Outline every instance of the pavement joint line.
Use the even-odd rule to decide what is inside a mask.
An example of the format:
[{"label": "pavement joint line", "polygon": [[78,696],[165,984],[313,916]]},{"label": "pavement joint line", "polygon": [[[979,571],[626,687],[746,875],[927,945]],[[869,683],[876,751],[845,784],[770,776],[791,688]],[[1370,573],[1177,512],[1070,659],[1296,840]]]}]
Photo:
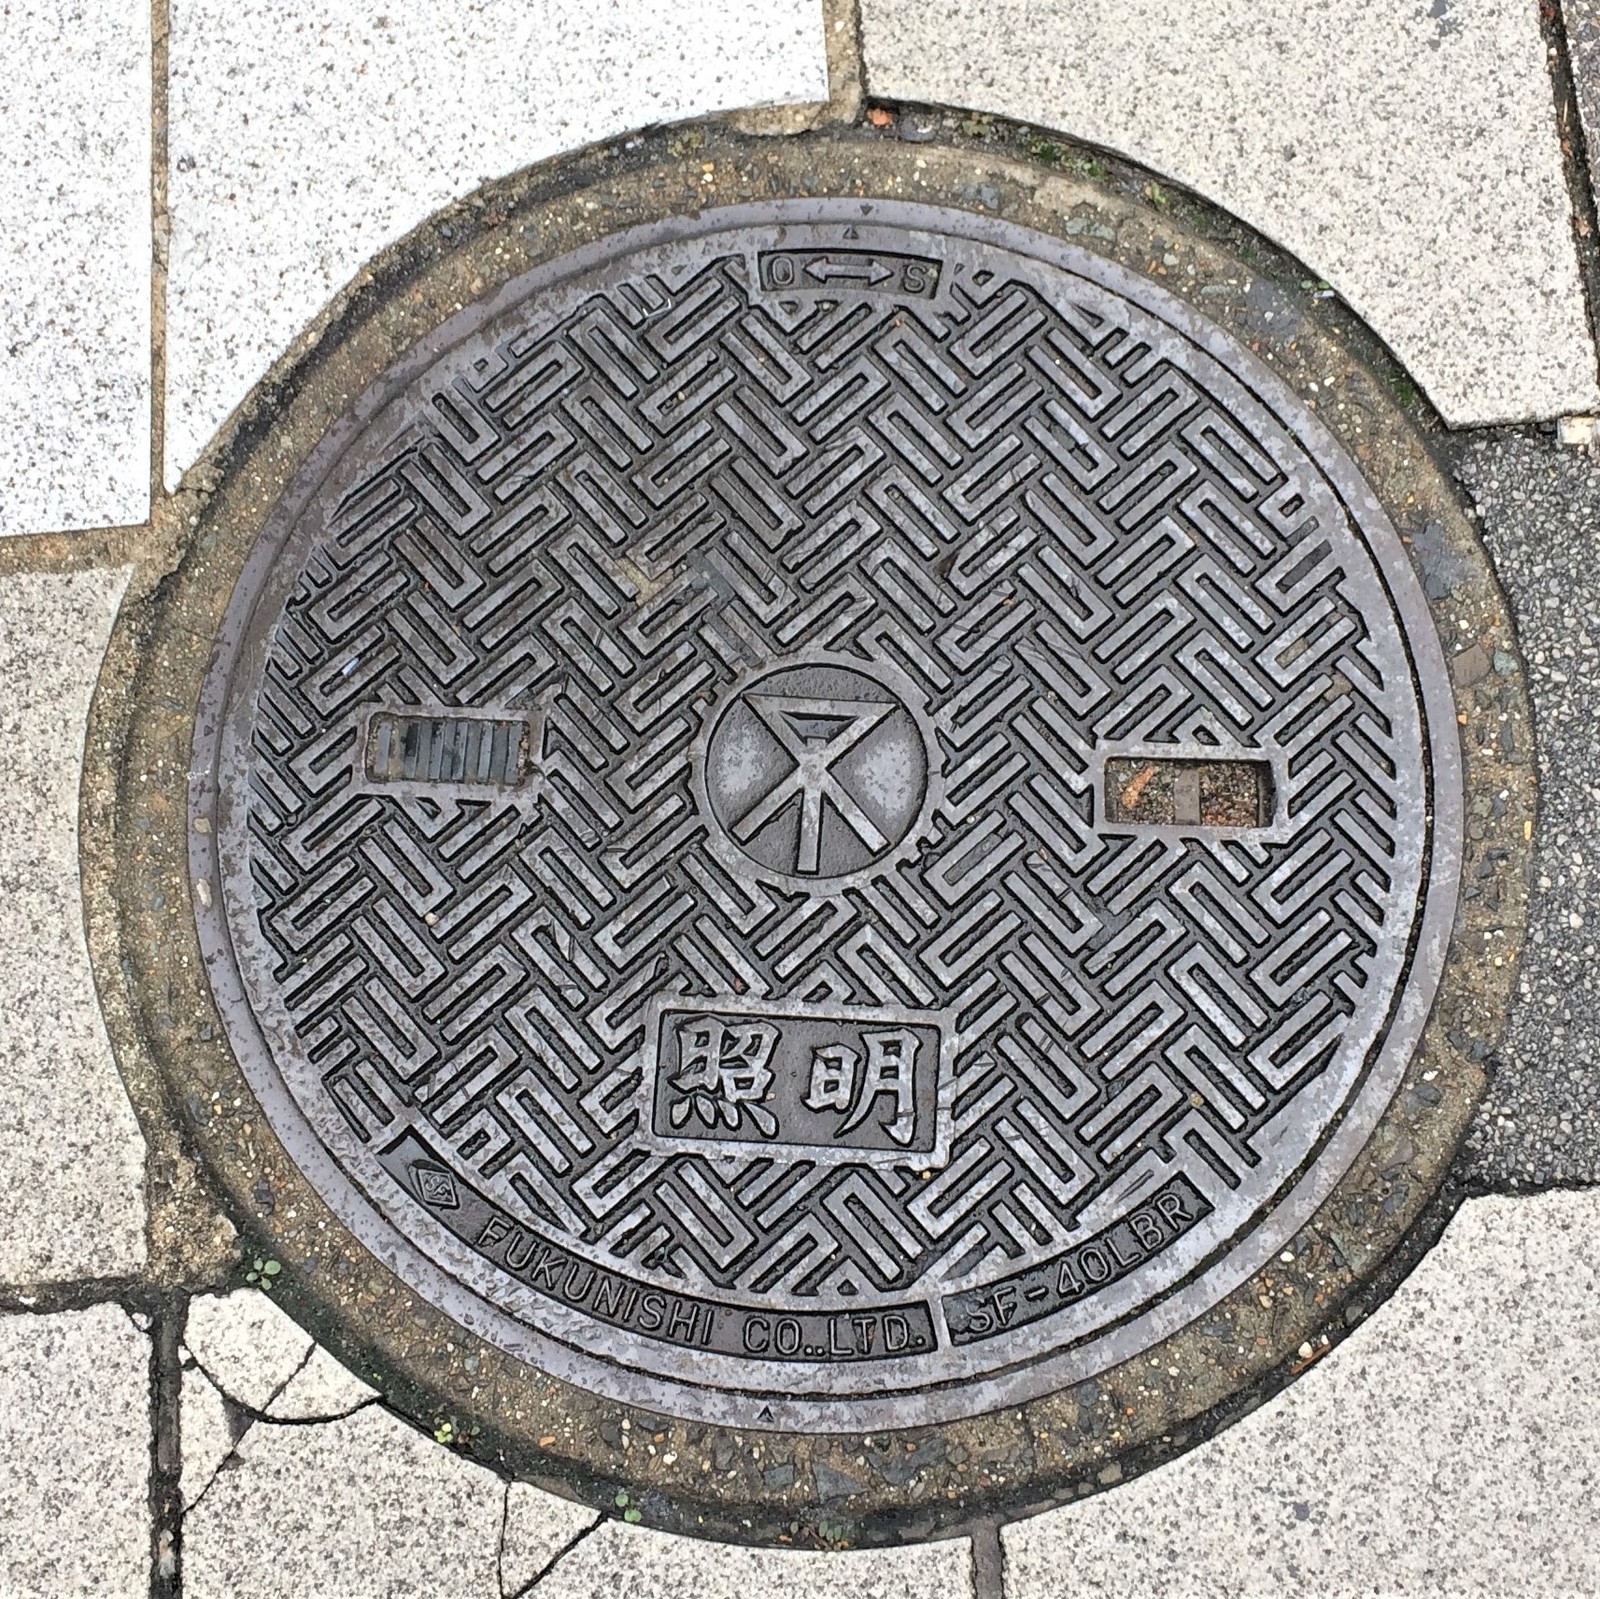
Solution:
[{"label": "pavement joint line", "polygon": [[1551,84],[1557,135],[1570,205],[1571,230],[1588,325],[1600,370],[1600,210],[1597,206],[1592,169],[1585,130],[1579,113],[1571,49],[1567,30],[1563,0],[1540,0],[1538,11]]},{"label": "pavement joint line", "polygon": [[1005,1551],[1000,1535],[1001,1522],[993,1518],[973,1524],[968,1534],[971,1554],[973,1599],[1005,1599]]},{"label": "pavement joint line", "polygon": [[845,125],[860,122],[868,98],[859,0],[821,0],[823,42],[825,51],[828,95],[827,100],[730,109],[718,116],[738,131],[762,137],[789,138],[831,125]]},{"label": "pavement joint line", "polygon": [[182,1457],[181,1418],[182,1371],[180,1354],[189,1296],[181,1294],[166,1296],[154,1314],[148,1331],[151,1342],[151,1465],[149,1481],[150,1542],[150,1599],[176,1599],[181,1591],[181,1548],[184,1507],[181,1490]]},{"label": "pavement joint line", "polygon": [[162,1304],[162,1293],[145,1278],[134,1275],[100,1278],[81,1278],[38,1284],[12,1282],[0,1286],[0,1316],[51,1316],[90,1308],[104,1304],[115,1304],[131,1315],[154,1316]]},{"label": "pavement joint line", "polygon": [[[1457,1162],[1460,1186],[1460,1202],[1481,1198],[1518,1199],[1552,1193],[1585,1193],[1600,1187],[1600,1178],[1570,1177],[1556,1177],[1545,1179],[1519,1179],[1510,1175],[1486,1176],[1472,1169],[1472,1152],[1463,1148]],[[1489,1090],[1493,1093],[1494,1083],[1492,1076]]]},{"label": "pavement joint line", "polygon": [[830,107],[836,107],[836,120],[857,121],[865,111],[868,95],[865,66],[864,32],[859,0],[833,0],[833,5],[825,4],[826,47],[830,85]]},{"label": "pavement joint line", "polygon": [[139,564],[145,559],[155,539],[152,522],[141,524],[11,535],[0,541],[0,578],[30,573],[66,574]]},{"label": "pavement joint line", "polygon": [[170,235],[169,190],[169,78],[170,0],[151,0],[151,206],[150,229],[151,266],[150,375],[150,451],[149,464],[152,506],[165,497],[164,476],[166,389],[166,324]]},{"label": "pavement joint line", "polygon": [[505,1550],[510,1514],[510,1501],[511,1483],[508,1479],[502,1486],[500,1521],[496,1552],[496,1583],[501,1599],[507,1599],[505,1579]]}]

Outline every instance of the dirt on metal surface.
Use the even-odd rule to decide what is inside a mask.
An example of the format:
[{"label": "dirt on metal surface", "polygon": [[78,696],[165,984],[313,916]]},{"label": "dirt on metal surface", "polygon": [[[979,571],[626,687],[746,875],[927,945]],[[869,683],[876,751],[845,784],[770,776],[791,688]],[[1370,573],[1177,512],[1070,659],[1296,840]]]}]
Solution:
[{"label": "dirt on metal surface", "polygon": [[[196,478],[196,518],[178,566],[129,600],[99,697],[88,861],[102,980],[126,981],[118,1052],[151,1062],[231,1212],[285,1266],[280,1294],[403,1411],[527,1477],[609,1505],[619,1484],[656,1525],[738,1538],[831,1544],[930,1536],[997,1507],[1007,1511],[1092,1491],[1195,1439],[1274,1373],[1304,1362],[1403,1235],[1441,1179],[1481,1085],[1515,964],[1531,821],[1526,709],[1518,675],[1486,706],[1454,704],[1437,670],[1424,605],[1449,636],[1513,652],[1509,623],[1452,493],[1393,399],[1402,382],[1336,308],[1315,302],[1261,247],[1201,209],[1155,200],[1125,173],[919,122],[916,144],[853,131],[753,142],[712,128],[675,130],[549,167],[446,213],[357,285]],[[572,691],[541,706],[531,660],[470,643],[472,662],[449,679],[442,646],[474,602],[450,593],[449,552],[544,488],[578,505],[579,477],[506,461],[516,487],[470,528],[438,493],[438,437],[481,462],[506,411],[481,401],[520,315],[564,316],[563,347],[580,347],[583,297],[561,302],[562,256],[611,264],[612,327],[591,346],[590,400],[558,413],[611,482],[625,486],[642,519],[612,541],[529,546],[577,602],[541,645]],[[1186,870],[1206,864],[1257,921],[1302,888],[1305,923],[1262,946],[1339,947],[1322,972],[1299,972],[1261,1037],[1299,1002],[1368,1028],[1347,1074],[1316,1053],[1233,1094],[1216,1040],[1184,1057],[1208,1084],[1134,1128],[1184,1072],[1171,1062],[1084,1135],[1143,1071],[1088,1049],[1067,993],[1098,950],[1048,946],[1070,894],[1096,917],[1103,988],[1138,963],[1133,942],[1113,948],[1112,929],[1161,928]],[[691,328],[691,295],[713,285],[731,309],[693,359],[733,371],[732,330],[763,352],[728,392],[706,400],[707,438],[780,460],[785,432],[838,475],[841,439],[878,440],[877,476],[864,475],[856,509],[877,508],[837,575],[784,565],[782,540],[762,544],[758,517],[686,560],[692,516],[673,502],[702,466],[686,446],[680,478],[628,452],[667,412],[616,410],[600,379],[609,361],[639,373],[651,306],[626,340],[628,284],[648,283]],[[580,887],[631,866],[630,912],[509,944],[541,975],[490,1004],[522,1066],[535,1041],[587,1027],[594,1082],[612,1081],[609,1133],[558,1069],[536,1086],[592,1145],[654,1164],[619,1212],[582,1210],[579,1150],[560,1173],[531,1141],[491,1168],[518,1122],[436,1071],[405,1083],[399,1040],[426,1038],[441,1058],[486,922],[447,924],[467,860],[513,895],[555,872],[580,923]],[[1073,304],[1163,339],[1152,372],[1188,382],[1197,408],[1235,433],[1197,431],[1188,462],[1222,499],[1262,502],[1292,478],[1279,539],[1230,576],[1246,607],[1161,525],[1183,527],[1182,492],[1152,502],[1096,559],[1039,520],[1070,467],[1152,472],[1183,425],[1082,438],[1051,412],[1047,351],[1094,358],[1072,338]],[[1190,634],[1100,655],[1072,630],[1102,591],[1123,616],[1190,594]],[[685,1304],[685,1347],[569,1302],[604,1269]],[[682,652],[689,690],[631,723],[619,637]],[[873,338],[805,376],[819,395],[803,418],[780,392],[811,326],[877,317]],[[374,603],[414,619],[369,698],[340,696],[371,658],[351,643]],[[349,585],[347,560],[378,502],[421,557]],[[311,792],[331,773],[348,799],[295,845],[270,819],[290,772]],[[958,497],[1000,486],[946,537],[868,497],[894,471],[945,516]],[[495,1184],[514,1165],[544,1208],[545,1277],[557,1246],[566,1304],[502,1256],[519,1227],[532,1254],[538,1205]],[[367,992],[375,973],[405,973],[406,951],[441,951],[452,997],[434,1016],[403,985]],[[919,1200],[983,1145],[994,1173],[953,1227]],[[1468,801],[1493,794],[1492,814],[1465,839],[1449,793],[1421,787],[1459,729]],[[630,226],[671,252],[697,251],[701,277],[644,276],[605,242]],[[433,407],[434,437],[399,436],[382,407],[479,386],[477,420]],[[1038,321],[1014,347],[953,347],[1015,293]],[[1166,864],[1116,908],[1087,854]],[[887,401],[852,412],[851,385],[918,399],[913,373],[943,406],[895,429]],[[1450,932],[1447,895],[1424,932],[1428,883],[1452,879],[1454,844],[1478,889]],[[1322,571],[1289,549],[1297,513],[1318,508],[1339,549]],[[1190,1225],[1141,1253],[1135,1202],[1173,1197]],[[340,886],[393,869],[393,911],[333,912]],[[855,918],[838,942],[804,950],[782,915]],[[993,989],[1013,1020],[964,1058],[961,1040]],[[835,1263],[762,1273],[796,1239],[822,1234]],[[1183,693],[1145,717],[1110,715],[1144,684],[1182,680]],[[230,982],[227,945],[261,941],[220,1016],[206,974]],[[293,1015],[295,1000],[364,946],[369,966]],[[995,928],[978,964],[958,965],[983,916],[962,922],[992,894]],[[592,997],[628,987],[638,1015],[600,1026]],[[1365,695],[1366,720],[1288,738]],[[284,612],[307,617],[324,600],[322,637],[272,630]],[[1223,1025],[1215,988],[1174,1032]],[[1145,971],[1086,998],[1109,1018]],[[1087,1051],[1086,1093],[1073,1108],[1070,1073],[1051,1063]],[[434,331],[472,301],[473,347]],[[840,588],[844,623],[820,626],[806,612]],[[1140,538],[1152,568],[1097,569]],[[1004,483],[998,440],[1039,458]],[[1250,607],[1275,580],[1287,606],[1258,625]],[[1282,1159],[1250,1144],[1282,1111]],[[952,269],[993,272],[963,307]],[[1117,1311],[1088,1290],[1119,1261]],[[906,261],[941,264],[933,286],[906,284]],[[241,653],[205,687],[214,640]],[[996,373],[1019,350],[1031,398]],[[363,1055],[359,1006],[389,1044]],[[679,897],[689,933],[652,924]],[[1073,1195],[1064,1150],[1083,1157],[1089,1177]],[[688,380],[662,386],[662,406],[688,403]],[[1023,1144],[1050,1151],[1025,1183]],[[1107,691],[1061,675],[1080,661]]]}]

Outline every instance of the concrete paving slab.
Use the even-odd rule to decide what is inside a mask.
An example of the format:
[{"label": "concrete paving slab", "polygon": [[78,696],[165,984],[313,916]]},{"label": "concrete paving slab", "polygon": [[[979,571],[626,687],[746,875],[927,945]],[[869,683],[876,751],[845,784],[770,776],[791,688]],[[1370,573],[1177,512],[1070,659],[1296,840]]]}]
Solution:
[{"label": "concrete paving slab", "polygon": [[148,516],[151,214],[150,20],[147,12],[108,0],[89,0],[68,8],[26,3],[0,8],[0,128],[11,133],[0,175],[0,214],[6,221],[0,260],[0,535],[139,523]]},{"label": "concrete paving slab", "polygon": [[42,1599],[79,1595],[100,1599],[144,1599],[150,1588],[147,1476],[150,1468],[149,1342],[119,1306],[101,1305],[84,1311],[0,1318],[0,1554],[0,1593]]},{"label": "concrete paving slab", "polygon": [[77,860],[78,791],[89,701],[127,572],[93,571],[70,575],[25,574],[0,579],[0,999],[0,1281],[19,1285],[130,1274],[144,1261],[143,1141],[103,1028],[85,942]]},{"label": "concrete paving slab", "polygon": [[[1481,530],[1512,604],[1533,700],[1541,787],[1529,936],[1513,1006],[1486,1100],[1467,1138],[1468,1176],[1492,1186],[1600,1181],[1600,1105],[1593,1091],[1594,1063],[1600,1055],[1600,918],[1594,898],[1600,883],[1600,753],[1594,731],[1600,684],[1600,464],[1586,451],[1563,449],[1548,435],[1530,434],[1473,439],[1461,450],[1457,469],[1476,502]],[[1485,682],[1493,689],[1492,661]]]},{"label": "concrete paving slab", "polygon": [[1160,1469],[1099,1497],[1005,1529],[1006,1599],[1055,1599],[1088,1594],[1146,1599],[1267,1596],[1331,1599],[1379,1594],[1535,1596],[1600,1592],[1600,1325],[1593,1313],[1600,1282],[1600,1192],[1471,1200],[1392,1299],[1294,1385],[1217,1438]]},{"label": "concrete paving slab", "polygon": [[187,1599],[373,1599],[402,1595],[456,1594],[462,1599],[499,1599],[498,1556],[505,1492],[501,1479],[411,1429],[377,1406],[338,1421],[313,1426],[257,1423],[238,1444],[235,1463],[219,1475],[185,1520],[182,1588]]},{"label": "concrete paving slab", "polygon": [[1054,129],[1118,152],[1198,191],[1294,252],[1327,281],[1383,336],[1452,424],[1536,418],[1592,409],[1600,397],[1575,256],[1543,42],[1532,0],[1441,0],[1397,6],[1334,0],[1312,7],[1223,0],[1197,6],[1168,0],[1131,9],[1115,0],[956,0],[934,8],[902,0],[861,0],[869,91],[877,97],[967,106]]},{"label": "concrete paving slab", "polygon": [[599,1518],[593,1511],[521,1483],[508,1484],[505,1521],[500,1556],[500,1582],[504,1595],[520,1595],[555,1559],[569,1543]]},{"label": "concrete paving slab", "polygon": [[231,1294],[196,1297],[190,1304],[184,1337],[185,1347],[219,1389],[235,1402],[252,1410],[264,1411],[271,1401],[283,1393],[293,1377],[305,1366],[314,1341],[262,1292],[248,1288]]},{"label": "concrete paving slab", "polygon": [[603,1524],[554,1566],[533,1591],[542,1599],[597,1599],[624,1593],[632,1599],[740,1599],[756,1592],[807,1599],[959,1599],[972,1593],[970,1544],[964,1539],[887,1549],[825,1553],[758,1549],[684,1538],[614,1521]]},{"label": "concrete paving slab", "polygon": [[237,1441],[234,1418],[222,1393],[197,1365],[190,1365],[182,1373],[180,1427],[181,1464],[180,1487],[184,1505],[192,1506],[210,1484]]},{"label": "concrete paving slab", "polygon": [[170,486],[256,381],[366,259],[447,203],[496,175],[626,130],[742,106],[825,100],[828,93],[821,0],[697,0],[667,8],[632,0],[599,8],[570,7],[553,0],[380,10],[348,0],[330,4],[173,0],[170,30],[170,268],[167,331],[167,478]]}]

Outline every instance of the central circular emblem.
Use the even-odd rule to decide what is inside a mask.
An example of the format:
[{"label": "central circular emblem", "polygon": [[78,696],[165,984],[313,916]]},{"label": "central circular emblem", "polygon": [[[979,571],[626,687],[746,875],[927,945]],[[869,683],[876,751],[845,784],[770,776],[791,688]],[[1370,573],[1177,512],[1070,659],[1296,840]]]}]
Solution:
[{"label": "central circular emblem", "polygon": [[914,689],[885,666],[820,655],[767,666],[736,688],[714,712],[698,766],[713,846],[731,868],[743,874],[785,881],[814,892],[843,886],[886,862],[915,837],[929,807],[933,741],[920,723]]}]

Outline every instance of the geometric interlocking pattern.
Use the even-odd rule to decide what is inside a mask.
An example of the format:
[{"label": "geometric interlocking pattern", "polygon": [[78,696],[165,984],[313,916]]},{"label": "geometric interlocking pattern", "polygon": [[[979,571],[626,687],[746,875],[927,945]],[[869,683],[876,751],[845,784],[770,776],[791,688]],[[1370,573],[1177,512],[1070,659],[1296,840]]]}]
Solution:
[{"label": "geometric interlocking pattern", "polygon": [[[475,1188],[580,1254],[644,1278],[748,1304],[866,1304],[1001,1275],[1061,1250],[1077,1220],[1178,1173],[1219,1203],[1265,1160],[1282,1160],[1284,1115],[1394,996],[1374,961],[1415,916],[1419,712],[1392,611],[1371,606],[1370,568],[1332,492],[1297,443],[1218,398],[1205,361],[1153,318],[1107,292],[995,251],[972,251],[928,296],[873,282],[870,251],[834,257],[862,271],[781,294],[758,289],[754,248],[650,260],[436,367],[410,415],[318,527],[272,641],[255,710],[248,845],[257,895],[255,929],[324,1103],[375,1143],[414,1123]],[[734,995],[837,1007],[947,1008],[960,1018],[949,1161],[939,1169],[659,1151],[641,1136],[638,1085],[646,1008],[653,998]],[[888,665],[925,698],[944,790],[917,851],[836,894],[735,876],[711,848],[690,765],[704,722],[736,679],[811,650]],[[1106,749],[1172,745],[1249,751],[1277,759],[1288,824],[1251,833],[1116,831],[1094,813],[1093,774]],[[379,705],[537,711],[533,783],[522,792],[390,790],[362,778],[361,727]]]}]

